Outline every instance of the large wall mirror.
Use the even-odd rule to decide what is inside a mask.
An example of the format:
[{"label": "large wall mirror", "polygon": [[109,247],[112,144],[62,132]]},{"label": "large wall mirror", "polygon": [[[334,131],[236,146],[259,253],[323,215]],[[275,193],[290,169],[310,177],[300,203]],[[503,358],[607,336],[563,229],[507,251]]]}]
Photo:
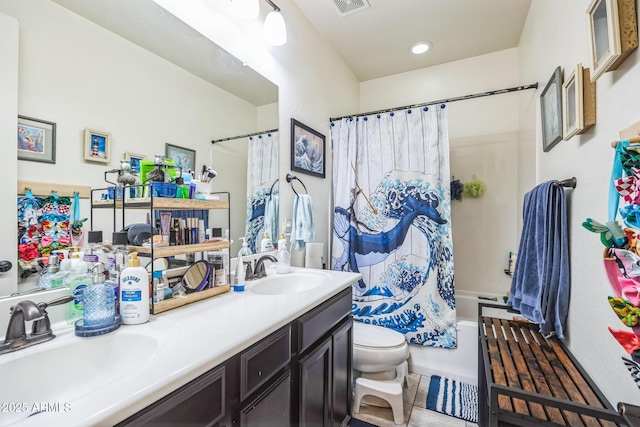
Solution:
[{"label": "large wall mirror", "polygon": [[[181,21],[151,0],[53,0],[35,4],[0,0],[0,12],[19,21],[19,112],[58,122],[57,164],[43,166],[34,162],[18,161],[18,180],[26,175],[64,184],[76,182],[93,187],[104,186],[103,172],[117,166],[125,152],[141,153],[149,157],[164,152],[165,142],[197,150],[197,166],[208,164],[219,173],[211,182],[211,191],[230,193],[230,211],[211,215],[209,227],[230,228],[230,236],[234,241],[230,255],[236,255],[240,246],[239,237],[245,235],[247,208],[247,155],[250,142],[248,138],[217,145],[210,143],[215,139],[278,128],[278,87]],[[83,127],[94,127],[111,132],[113,144],[112,161],[107,165],[90,164],[83,160],[82,151],[76,140],[80,141]],[[39,81],[31,65],[39,51],[50,75],[49,86],[37,94]],[[153,124],[166,124],[173,133],[170,137],[156,131]],[[89,217],[89,202],[82,201],[82,216]],[[176,100],[189,104],[190,95],[197,105],[176,105]],[[15,289],[3,290],[1,298],[18,289],[17,283]],[[141,97],[154,98],[146,104],[141,103]],[[104,97],[105,103],[92,103],[100,96]],[[112,232],[110,228],[103,233],[107,241]],[[51,87],[55,87],[55,95],[45,94]],[[57,30],[47,38],[47,28]],[[196,91],[204,87],[208,97]],[[181,110],[188,110],[189,114],[181,115]]]}]

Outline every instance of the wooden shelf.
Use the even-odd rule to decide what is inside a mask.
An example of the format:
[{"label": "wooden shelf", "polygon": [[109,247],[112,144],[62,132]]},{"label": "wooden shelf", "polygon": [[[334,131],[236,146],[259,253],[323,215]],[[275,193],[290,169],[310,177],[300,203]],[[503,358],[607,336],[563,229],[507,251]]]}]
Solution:
[{"label": "wooden shelf", "polygon": [[154,314],[156,314],[195,302],[215,296],[224,293],[229,292],[230,288],[230,283],[222,286],[218,286],[198,292],[194,292],[186,295],[184,298],[176,297],[166,300],[154,303]]},{"label": "wooden shelf", "polygon": [[[219,209],[228,209],[230,204],[226,201],[216,200],[202,200],[190,199],[153,197],[153,209],[162,210],[196,210]],[[130,198],[125,201],[124,208],[131,209],[147,209],[151,208],[151,198]],[[115,207],[119,209],[123,208],[123,204],[122,200],[99,200],[92,203],[92,208],[114,208],[115,201]]]},{"label": "wooden shelf", "polygon": [[[220,242],[208,243],[203,243],[184,245],[154,247],[153,252],[154,258],[173,256],[182,254],[212,251],[217,251],[223,249],[229,248],[229,241],[218,241]],[[137,252],[140,254],[151,254],[152,248],[148,247],[134,246],[127,246],[127,250],[130,252]]]}]

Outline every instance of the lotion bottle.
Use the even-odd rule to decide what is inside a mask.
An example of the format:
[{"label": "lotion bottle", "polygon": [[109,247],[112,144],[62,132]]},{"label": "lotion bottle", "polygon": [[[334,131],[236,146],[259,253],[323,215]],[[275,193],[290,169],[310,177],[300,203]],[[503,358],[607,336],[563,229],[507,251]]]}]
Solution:
[{"label": "lotion bottle", "polygon": [[268,232],[264,232],[264,237],[261,242],[260,248],[260,252],[262,253],[266,252],[271,251],[275,248],[273,248],[273,243],[270,237],[269,236]]},{"label": "lotion bottle", "polygon": [[130,255],[127,268],[122,271],[120,281],[120,315],[123,324],[130,325],[143,323],[149,321],[149,283],[148,274],[145,268],[140,266],[137,252],[132,252]]}]

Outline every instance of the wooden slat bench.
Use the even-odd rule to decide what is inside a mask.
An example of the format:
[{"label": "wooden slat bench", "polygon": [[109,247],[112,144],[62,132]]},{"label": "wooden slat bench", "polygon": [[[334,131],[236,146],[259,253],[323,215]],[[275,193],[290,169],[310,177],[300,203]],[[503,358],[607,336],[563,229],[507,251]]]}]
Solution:
[{"label": "wooden slat bench", "polygon": [[[503,306],[479,303],[479,373],[478,377],[479,393],[479,423],[480,427],[539,426],[610,427],[626,424],[620,414],[613,408],[562,342],[556,336],[546,339],[536,331],[540,328],[536,324],[503,318],[510,317]],[[483,307],[503,309],[506,316],[489,317],[483,314]]]}]

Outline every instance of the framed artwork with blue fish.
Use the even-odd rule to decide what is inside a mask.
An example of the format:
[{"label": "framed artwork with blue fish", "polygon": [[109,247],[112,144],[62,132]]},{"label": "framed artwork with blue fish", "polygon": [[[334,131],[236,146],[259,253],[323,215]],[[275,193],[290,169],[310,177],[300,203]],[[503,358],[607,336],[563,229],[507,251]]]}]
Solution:
[{"label": "framed artwork with blue fish", "polygon": [[325,178],[325,136],[292,118],[291,121],[291,170],[300,172],[318,177]]},{"label": "framed artwork with blue fish", "polygon": [[23,160],[50,163],[56,163],[56,123],[24,116],[18,116],[17,129],[17,144],[18,160]]}]

